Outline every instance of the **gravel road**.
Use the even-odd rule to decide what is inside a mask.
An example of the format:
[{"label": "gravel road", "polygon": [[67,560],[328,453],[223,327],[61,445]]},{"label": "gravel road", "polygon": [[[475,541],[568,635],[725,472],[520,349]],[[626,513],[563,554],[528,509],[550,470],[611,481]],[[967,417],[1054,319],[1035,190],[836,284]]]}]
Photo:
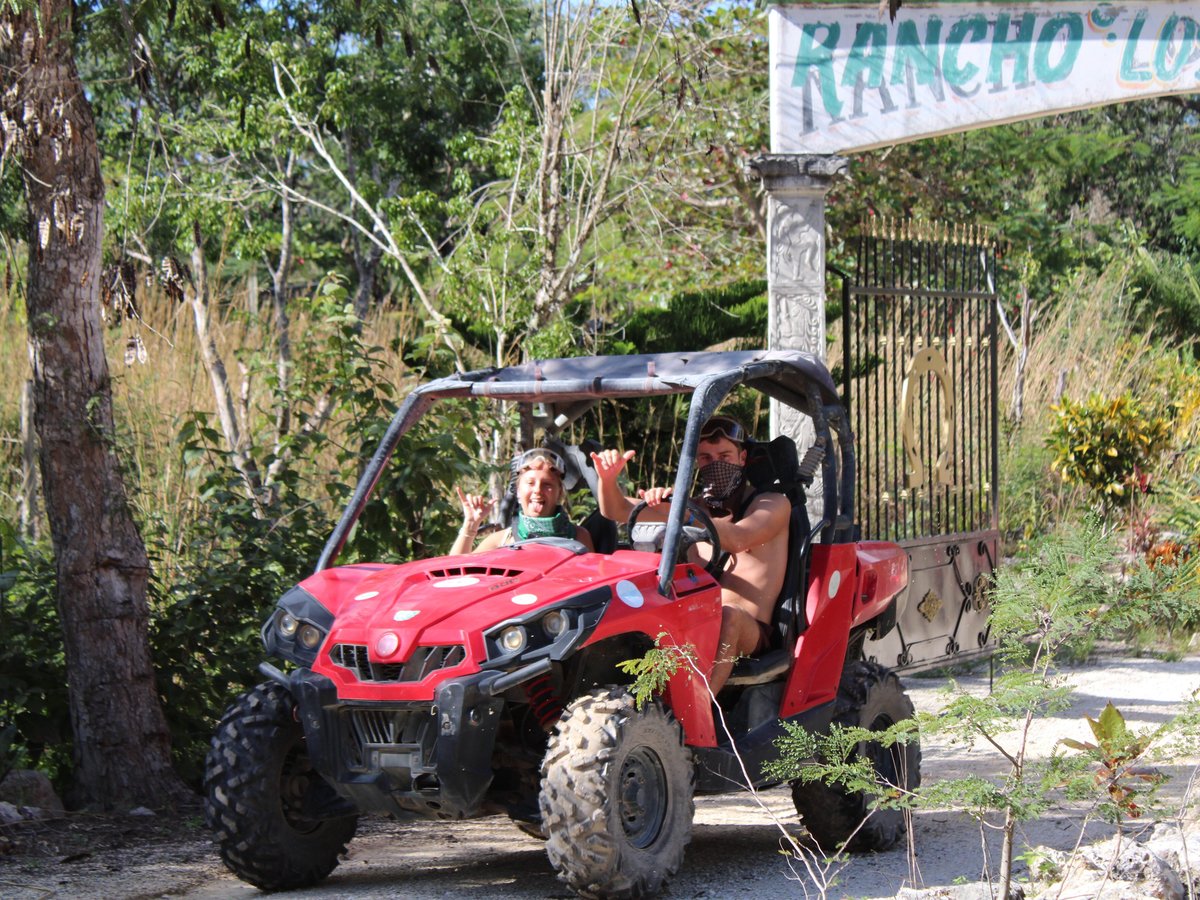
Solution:
[{"label": "gravel road", "polygon": [[[978,879],[985,868],[984,839],[972,819],[946,810],[915,813],[913,830],[914,858],[903,849],[852,859],[833,874],[796,872],[780,852],[780,833],[770,816],[798,831],[788,789],[778,788],[762,793],[763,809],[747,794],[698,799],[694,833],[684,864],[665,895],[672,898],[817,897],[892,898],[901,887],[915,884],[909,861],[915,862],[917,886],[937,886]],[[289,898],[445,898],[469,894],[492,898],[566,898],[573,896],[554,878],[539,840],[524,835],[504,818],[454,823],[366,821],[342,865],[319,887],[288,894]],[[145,856],[107,854],[92,864],[48,863],[33,867],[0,863],[0,895],[13,900],[53,897],[102,896],[110,898],[183,897],[193,900],[221,900],[259,895],[222,868],[211,845],[195,839]],[[1076,697],[1071,710],[1036,723],[1031,748],[1033,755],[1047,755],[1060,738],[1091,739],[1084,715],[1096,716],[1110,699],[1135,729],[1149,729],[1172,717],[1200,684],[1200,657],[1173,662],[1144,659],[1111,658],[1067,671]],[[923,743],[925,783],[967,774],[1000,774],[1005,765],[992,748],[939,745],[927,739]],[[1086,811],[1068,806],[1024,827],[1020,843],[1070,849],[1079,839]],[[916,707],[935,712],[944,704],[943,680],[911,677],[904,680]],[[1184,759],[1159,767],[1171,777],[1165,792],[1177,806],[1185,793],[1197,759]],[[971,691],[987,691],[987,671],[958,680]],[[986,836],[988,861],[993,867],[998,859],[997,834]],[[1103,825],[1087,824],[1088,839],[1105,836]]]}]

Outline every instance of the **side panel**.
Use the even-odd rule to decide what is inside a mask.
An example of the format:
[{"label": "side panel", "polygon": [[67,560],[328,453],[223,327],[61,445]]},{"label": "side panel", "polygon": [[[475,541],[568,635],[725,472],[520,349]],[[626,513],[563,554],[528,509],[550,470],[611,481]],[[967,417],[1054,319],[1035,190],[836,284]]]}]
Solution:
[{"label": "side panel", "polygon": [[785,690],[779,715],[790,717],[819,704],[834,700],[844,663],[854,599],[857,593],[855,544],[826,544],[813,546],[807,601],[808,627],[796,642],[795,659]]},{"label": "side panel", "polygon": [[716,582],[700,568],[689,563],[676,566],[672,586],[673,597],[665,598],[657,592],[655,575],[651,573],[614,586],[616,600],[587,643],[595,643],[615,635],[631,632],[643,634],[658,640],[661,647],[675,647],[696,665],[681,664],[667,686],[664,699],[681,723],[689,746],[716,746],[716,735],[706,677],[716,654],[721,618],[720,590]]},{"label": "side panel", "polygon": [[907,588],[909,581],[909,556],[901,546],[887,542],[865,541],[856,545],[859,584],[854,599],[853,625],[857,626],[875,618],[886,612],[893,599]]}]

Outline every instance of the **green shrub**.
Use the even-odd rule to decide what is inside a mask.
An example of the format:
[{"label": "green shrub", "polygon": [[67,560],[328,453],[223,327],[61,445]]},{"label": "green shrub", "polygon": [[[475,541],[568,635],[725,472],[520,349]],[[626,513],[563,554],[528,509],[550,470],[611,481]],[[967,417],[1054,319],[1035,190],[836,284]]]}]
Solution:
[{"label": "green shrub", "polygon": [[[258,629],[280,594],[310,573],[330,524],[326,516],[314,515],[314,507],[293,491],[284,491],[279,501],[262,516],[245,495],[239,475],[231,468],[214,471],[202,482],[201,497],[204,513],[196,517],[176,570],[163,572],[155,560],[152,584],[150,641],[161,695],[170,730],[177,771],[187,782],[197,785],[202,774],[204,754],[220,714],[233,696],[262,680],[256,668],[263,655]],[[147,541],[151,554],[158,555],[162,534],[148,533]]]},{"label": "green shrub", "polygon": [[1030,439],[1031,427],[1015,430],[1013,440],[1004,448],[1001,463],[999,510],[1000,528],[1007,546],[1025,549],[1030,541],[1053,530],[1055,523],[1064,513],[1065,499],[1055,493],[1063,489],[1050,478],[1050,466],[1054,453],[1039,439]]},{"label": "green shrub", "polygon": [[0,518],[0,631],[9,638],[0,644],[0,779],[10,767],[38,767],[61,789],[70,770],[72,753],[65,657],[55,598],[56,575],[53,554],[48,542],[33,544],[19,539],[11,523]]},{"label": "green shrub", "polygon": [[1151,469],[1167,446],[1170,436],[1170,426],[1164,417],[1145,410],[1131,394],[1127,392],[1110,400],[1095,393],[1080,404],[1065,398],[1053,409],[1056,414],[1045,442],[1055,455],[1050,466],[1066,482],[1083,484],[1094,494],[1104,507],[1127,504],[1140,484],[1139,476]]},{"label": "green shrub", "polygon": [[1140,561],[1127,571],[1120,602],[1133,609],[1142,610],[1145,622],[1139,622],[1131,631],[1131,637],[1144,642],[1146,637],[1153,637],[1169,651],[1186,644],[1187,640],[1200,629],[1200,557],[1192,555],[1185,558],[1153,556],[1150,561]]}]

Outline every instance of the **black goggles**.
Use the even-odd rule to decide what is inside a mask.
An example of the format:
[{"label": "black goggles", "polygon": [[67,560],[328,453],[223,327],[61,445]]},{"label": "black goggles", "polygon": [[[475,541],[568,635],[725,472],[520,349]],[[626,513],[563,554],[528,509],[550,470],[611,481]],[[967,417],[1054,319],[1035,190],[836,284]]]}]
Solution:
[{"label": "black goggles", "polygon": [[724,438],[740,445],[747,441],[747,435],[743,426],[731,417],[717,416],[707,420],[701,429],[700,435],[701,441],[713,441]]}]

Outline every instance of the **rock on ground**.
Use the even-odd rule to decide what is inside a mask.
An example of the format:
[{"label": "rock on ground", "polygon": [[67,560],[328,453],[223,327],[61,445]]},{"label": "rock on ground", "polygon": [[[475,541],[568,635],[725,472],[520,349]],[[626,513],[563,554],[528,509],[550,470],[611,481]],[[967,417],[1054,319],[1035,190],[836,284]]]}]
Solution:
[{"label": "rock on ground", "polygon": [[30,807],[45,811],[47,814],[62,813],[64,809],[62,801],[55,792],[48,778],[42,773],[36,770],[24,769],[13,769],[0,783],[0,800],[18,807]]}]

